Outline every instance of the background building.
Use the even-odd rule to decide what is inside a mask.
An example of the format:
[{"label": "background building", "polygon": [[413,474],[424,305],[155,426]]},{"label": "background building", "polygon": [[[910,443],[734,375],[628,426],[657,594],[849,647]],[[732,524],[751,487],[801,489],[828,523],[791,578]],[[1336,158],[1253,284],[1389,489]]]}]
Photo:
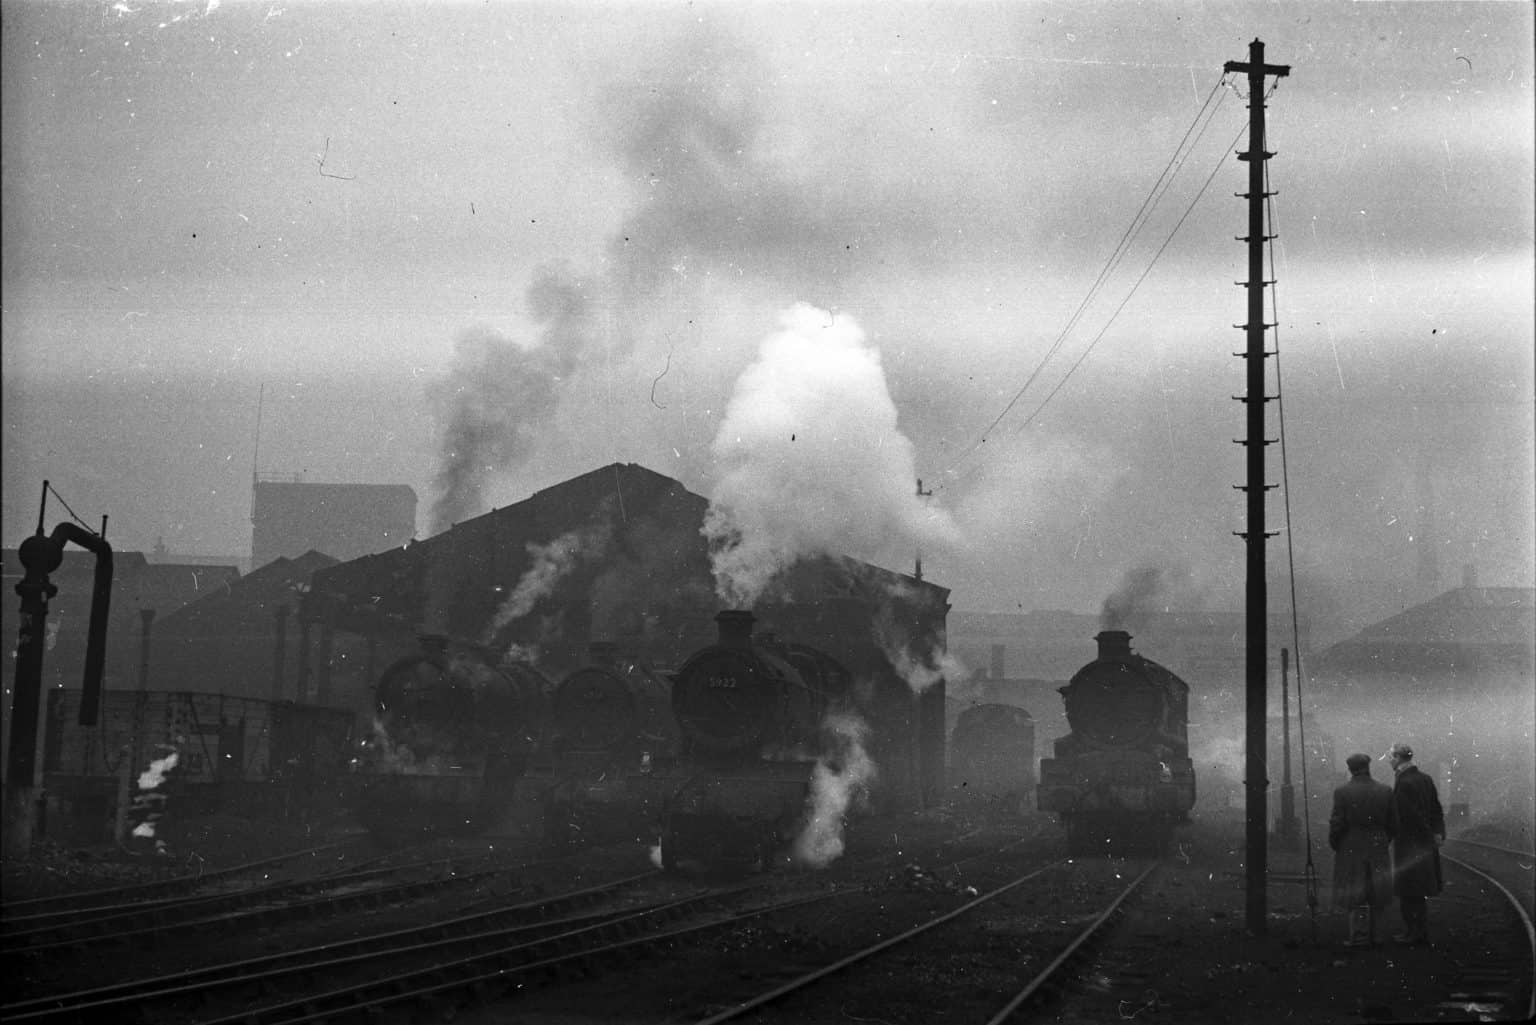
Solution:
[{"label": "background building", "polygon": [[417,497],[413,489],[405,485],[311,483],[258,478],[253,484],[252,568],[256,570],[279,557],[295,558],[313,550],[343,561],[405,545],[415,534]]},{"label": "background building", "polygon": [[1481,587],[1469,566],[1461,585],[1371,626],[1321,652],[1314,674],[1315,707],[1324,727],[1337,736],[1340,758],[1357,751],[1381,756],[1399,739],[1414,746],[1419,764],[1438,780],[1442,802],[1459,817],[1506,817],[1528,828],[1536,813],[1536,589],[1525,587]]}]

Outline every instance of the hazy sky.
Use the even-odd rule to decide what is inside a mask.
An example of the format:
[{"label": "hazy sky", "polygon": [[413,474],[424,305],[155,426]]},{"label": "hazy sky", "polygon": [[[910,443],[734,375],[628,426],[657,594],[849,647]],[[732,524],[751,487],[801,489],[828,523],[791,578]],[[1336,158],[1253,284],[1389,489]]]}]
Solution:
[{"label": "hazy sky", "polygon": [[[735,503],[744,523],[904,569],[921,546],[926,577],[951,588],[957,609],[1096,608],[1130,569],[1154,563],[1186,573],[1190,592],[1234,608],[1242,593],[1243,437],[1243,340],[1246,219],[1244,80],[1221,80],[1256,36],[1290,72],[1269,98],[1281,352],[1297,569],[1311,579],[1411,579],[1429,543],[1450,587],[1471,561],[1486,584],[1533,584],[1533,12],[1529,3],[647,3],[643,4],[6,2],[3,16],[3,543],[14,546],[33,529],[45,477],[89,524],[108,514],[114,548],[248,555],[252,468],[311,480],[411,484],[421,497],[419,535],[611,461],[635,461]],[[1091,302],[1077,311],[1176,153],[1178,173]],[[1283,525],[1283,492],[1273,492],[1268,525]]]}]

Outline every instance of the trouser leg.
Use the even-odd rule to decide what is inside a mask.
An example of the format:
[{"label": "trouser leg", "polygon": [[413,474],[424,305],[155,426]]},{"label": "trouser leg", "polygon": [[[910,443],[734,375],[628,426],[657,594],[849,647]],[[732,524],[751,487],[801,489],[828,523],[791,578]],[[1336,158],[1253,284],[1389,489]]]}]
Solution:
[{"label": "trouser leg", "polygon": [[1369,905],[1356,905],[1350,909],[1348,917],[1349,925],[1349,942],[1354,943],[1370,942],[1371,937],[1371,924],[1370,920],[1371,910]]},{"label": "trouser leg", "polygon": [[1407,938],[1413,941],[1427,941],[1427,915],[1426,898],[1419,896],[1412,897],[1404,896],[1400,898],[1401,910]]}]

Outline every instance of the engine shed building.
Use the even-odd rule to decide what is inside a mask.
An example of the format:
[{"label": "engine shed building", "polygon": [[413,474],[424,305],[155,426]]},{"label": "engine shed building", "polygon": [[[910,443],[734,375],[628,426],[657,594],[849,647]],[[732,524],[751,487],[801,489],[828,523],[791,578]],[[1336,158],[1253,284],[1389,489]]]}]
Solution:
[{"label": "engine shed building", "polygon": [[[709,502],[675,480],[638,465],[615,463],[576,477],[410,545],[315,571],[299,617],[332,638],[326,670],[335,694],[371,694],[372,680],[391,660],[417,651],[423,634],[441,634],[533,661],[553,680],[584,664],[592,642],[611,642],[662,670],[675,668],[693,651],[716,640],[715,616],[720,610],[703,526]],[[905,805],[938,801],[944,790],[944,682],[935,668],[944,649],[949,589],[838,555],[805,560],[780,574],[753,610],[757,630],[820,648],[837,658],[874,693],[870,744],[880,772],[879,794]]]},{"label": "engine shed building", "polygon": [[1452,820],[1508,815],[1529,829],[1536,821],[1536,702],[1536,590],[1528,587],[1481,587],[1469,567],[1462,585],[1386,619],[1323,651],[1312,673],[1316,714],[1338,738],[1340,758],[1355,750],[1380,756],[1393,742],[1406,741],[1416,749],[1416,761],[1435,778]]}]

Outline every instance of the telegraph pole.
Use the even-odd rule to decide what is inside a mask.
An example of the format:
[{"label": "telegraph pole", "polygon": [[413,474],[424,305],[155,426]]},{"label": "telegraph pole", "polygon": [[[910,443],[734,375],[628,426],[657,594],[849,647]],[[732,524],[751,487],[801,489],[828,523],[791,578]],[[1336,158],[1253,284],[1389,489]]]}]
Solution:
[{"label": "telegraph pole", "polygon": [[[915,565],[914,576],[916,580],[921,581],[923,577],[921,551],[920,546],[915,551]],[[933,493],[931,489],[925,490],[919,477],[916,482],[916,494],[920,499],[931,497]]]},{"label": "telegraph pole", "polygon": [[1248,151],[1237,156],[1249,165],[1249,191],[1239,197],[1248,199],[1248,235],[1238,240],[1247,243],[1249,266],[1247,293],[1246,353],[1237,354],[1247,359],[1247,394],[1237,400],[1246,403],[1247,439],[1239,442],[1247,447],[1247,484],[1235,486],[1246,493],[1248,530],[1240,534],[1246,540],[1246,743],[1245,776],[1246,804],[1246,928],[1253,935],[1266,933],[1267,818],[1266,799],[1267,633],[1266,538],[1274,534],[1265,532],[1265,493],[1274,486],[1265,483],[1264,450],[1273,441],[1265,438],[1265,390],[1266,329],[1272,325],[1264,323],[1264,287],[1263,248],[1269,237],[1264,233],[1265,163],[1274,153],[1266,151],[1264,85],[1266,76],[1285,77],[1290,67],[1264,64],[1264,44],[1257,38],[1250,43],[1248,62],[1226,61],[1224,72],[1246,74],[1249,86],[1250,131]]}]

